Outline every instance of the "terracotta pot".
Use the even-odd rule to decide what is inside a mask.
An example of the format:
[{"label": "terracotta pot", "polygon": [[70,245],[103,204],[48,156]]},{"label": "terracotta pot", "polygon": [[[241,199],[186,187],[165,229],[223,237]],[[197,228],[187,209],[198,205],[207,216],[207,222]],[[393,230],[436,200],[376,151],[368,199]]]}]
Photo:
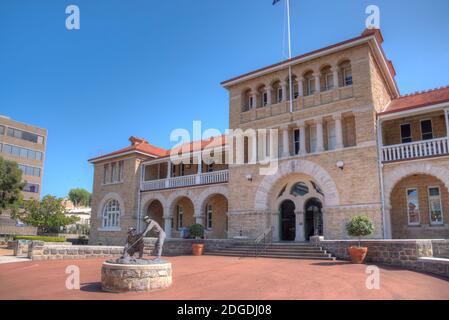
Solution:
[{"label": "terracotta pot", "polygon": [[192,244],[193,255],[196,256],[201,256],[203,253],[204,248],[204,244]]},{"label": "terracotta pot", "polygon": [[353,264],[363,264],[365,260],[368,250],[368,248],[366,247],[350,247],[349,249],[348,247],[348,252],[351,258]]}]

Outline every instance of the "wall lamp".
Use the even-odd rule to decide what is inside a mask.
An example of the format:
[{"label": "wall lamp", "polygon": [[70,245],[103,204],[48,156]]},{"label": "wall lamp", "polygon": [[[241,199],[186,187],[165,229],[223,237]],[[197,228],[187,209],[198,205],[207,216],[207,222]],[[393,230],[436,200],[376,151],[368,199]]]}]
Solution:
[{"label": "wall lamp", "polygon": [[344,161],[342,160],[340,160],[336,162],[337,169],[338,168],[341,170],[343,170],[345,165]]}]

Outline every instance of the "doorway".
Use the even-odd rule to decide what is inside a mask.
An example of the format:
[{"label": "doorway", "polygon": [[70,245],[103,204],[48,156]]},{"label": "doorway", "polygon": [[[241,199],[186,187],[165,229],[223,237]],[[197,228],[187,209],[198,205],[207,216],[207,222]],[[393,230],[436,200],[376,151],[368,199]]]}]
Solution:
[{"label": "doorway", "polygon": [[323,236],[323,225],[322,208],[322,204],[320,200],[315,198],[312,198],[306,202],[305,207],[305,221],[304,225],[305,231],[305,241],[309,241],[311,236]]},{"label": "doorway", "polygon": [[290,200],[286,200],[281,203],[280,209],[281,217],[281,241],[295,241],[296,233],[296,223],[295,208],[295,204]]}]

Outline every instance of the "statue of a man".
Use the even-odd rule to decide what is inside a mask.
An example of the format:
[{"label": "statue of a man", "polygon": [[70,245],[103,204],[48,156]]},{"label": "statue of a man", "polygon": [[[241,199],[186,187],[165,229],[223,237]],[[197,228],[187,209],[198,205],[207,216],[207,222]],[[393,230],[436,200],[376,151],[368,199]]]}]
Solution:
[{"label": "statue of a man", "polygon": [[155,229],[156,234],[158,235],[158,239],[155,245],[156,257],[159,260],[162,254],[163,245],[166,237],[166,234],[159,224],[153,220],[148,216],[147,216],[142,220],[148,225],[142,234],[142,236],[144,236],[153,229]]}]

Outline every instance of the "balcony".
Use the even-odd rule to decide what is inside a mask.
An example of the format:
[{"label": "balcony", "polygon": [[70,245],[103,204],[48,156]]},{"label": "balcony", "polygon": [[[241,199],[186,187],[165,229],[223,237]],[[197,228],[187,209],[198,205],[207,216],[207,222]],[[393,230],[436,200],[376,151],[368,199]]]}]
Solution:
[{"label": "balcony", "polygon": [[187,187],[191,186],[200,185],[214,184],[219,183],[224,183],[228,182],[229,176],[229,170],[222,170],[218,171],[200,174],[190,175],[157,180],[147,181],[141,181],[141,191],[148,191],[168,189]]},{"label": "balcony", "polygon": [[381,156],[384,163],[408,160],[436,157],[441,156],[445,156],[449,155],[449,137],[420,141],[411,143],[401,144],[386,146],[382,147]]}]

